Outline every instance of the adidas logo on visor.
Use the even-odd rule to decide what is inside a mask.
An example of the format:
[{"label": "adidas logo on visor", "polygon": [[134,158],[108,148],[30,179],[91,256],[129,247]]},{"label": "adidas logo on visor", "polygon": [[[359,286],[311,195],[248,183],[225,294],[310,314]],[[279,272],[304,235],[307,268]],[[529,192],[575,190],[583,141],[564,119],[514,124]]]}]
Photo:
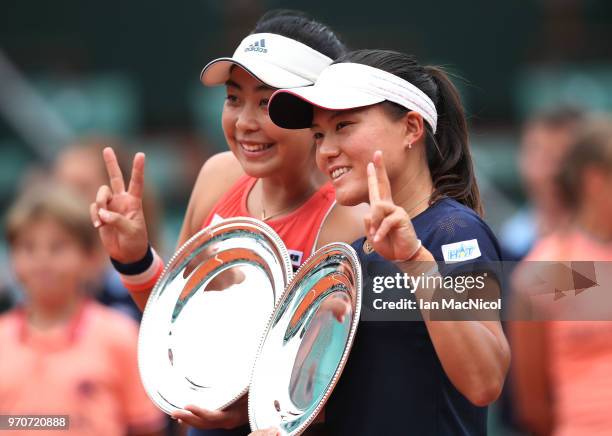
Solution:
[{"label": "adidas logo on visor", "polygon": [[246,52],[254,52],[267,53],[267,47],[266,49],[265,39],[261,39],[260,41],[257,41],[251,44],[243,50]]}]

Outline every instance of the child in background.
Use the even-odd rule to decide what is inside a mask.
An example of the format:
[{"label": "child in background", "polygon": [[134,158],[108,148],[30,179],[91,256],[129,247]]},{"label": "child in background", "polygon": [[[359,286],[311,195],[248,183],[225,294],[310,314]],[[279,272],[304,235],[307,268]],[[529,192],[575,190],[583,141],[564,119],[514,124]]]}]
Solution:
[{"label": "child in background", "polygon": [[[10,259],[15,275],[25,294],[25,304],[0,317],[0,406],[2,414],[69,415],[69,431],[58,430],[57,434],[121,436],[127,434],[163,434],[164,417],[148,399],[140,382],[136,359],[137,325],[131,320],[88,299],[82,285],[88,276],[97,242],[89,220],[87,204],[66,188],[49,185],[31,189],[19,198],[9,212],[6,224],[6,236],[10,251]],[[10,434],[31,434],[28,429]]]}]

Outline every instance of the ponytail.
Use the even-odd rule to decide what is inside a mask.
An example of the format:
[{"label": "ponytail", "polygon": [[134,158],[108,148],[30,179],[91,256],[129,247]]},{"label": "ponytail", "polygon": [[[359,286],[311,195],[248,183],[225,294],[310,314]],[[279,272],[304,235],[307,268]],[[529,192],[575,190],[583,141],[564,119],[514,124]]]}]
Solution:
[{"label": "ponytail", "polygon": [[450,197],[472,209],[480,215],[484,214],[477,184],[468,139],[468,132],[466,119],[458,91],[444,71],[438,67],[428,66],[423,68],[431,78],[437,87],[437,95],[436,108],[438,113],[437,130],[435,137],[428,127],[426,140],[428,162],[434,187],[432,202],[444,197]]}]

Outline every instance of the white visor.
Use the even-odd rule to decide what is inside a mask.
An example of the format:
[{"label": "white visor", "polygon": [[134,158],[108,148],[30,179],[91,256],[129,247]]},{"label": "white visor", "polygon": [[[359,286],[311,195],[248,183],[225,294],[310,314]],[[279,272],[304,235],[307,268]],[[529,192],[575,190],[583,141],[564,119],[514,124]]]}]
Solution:
[{"label": "white visor", "polygon": [[216,59],[207,64],[202,71],[200,77],[203,84],[208,86],[224,84],[229,78],[231,67],[237,64],[263,83],[274,88],[289,88],[312,85],[323,70],[332,63],[332,59],[306,45],[294,40],[280,35],[268,33],[250,34],[243,39],[231,58],[226,57]]},{"label": "white visor", "polygon": [[330,110],[348,110],[367,106],[386,101],[390,101],[420,114],[435,134],[437,123],[437,113],[434,103],[423,91],[404,79],[382,70],[362,64],[352,63],[339,63],[330,66],[322,72],[314,85],[286,90],[278,90],[272,95],[269,105],[269,114],[273,122],[280,127],[294,129],[309,128],[312,124],[313,106]]}]

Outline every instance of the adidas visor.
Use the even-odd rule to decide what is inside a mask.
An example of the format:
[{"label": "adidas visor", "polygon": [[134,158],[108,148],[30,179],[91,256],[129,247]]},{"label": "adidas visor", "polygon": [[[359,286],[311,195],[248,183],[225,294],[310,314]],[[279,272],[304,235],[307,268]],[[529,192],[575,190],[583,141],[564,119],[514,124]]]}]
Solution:
[{"label": "adidas visor", "polygon": [[292,129],[308,128],[312,125],[313,113],[313,106],[328,110],[348,110],[367,106],[387,101],[393,102],[420,114],[430,126],[435,134],[437,122],[437,112],[434,104],[430,98],[418,88],[404,79],[382,70],[362,64],[352,63],[338,63],[330,66],[321,73],[314,86],[278,90],[271,97],[268,108],[270,117],[274,123],[283,128]]},{"label": "adidas visor", "polygon": [[229,79],[231,67],[237,65],[268,86],[275,88],[289,88],[312,85],[323,70],[332,63],[332,59],[306,45],[294,40],[280,35],[267,33],[259,33],[250,35],[243,39],[231,58],[227,57],[215,59],[206,65],[202,71],[200,78],[203,84],[209,86],[224,84]]}]

